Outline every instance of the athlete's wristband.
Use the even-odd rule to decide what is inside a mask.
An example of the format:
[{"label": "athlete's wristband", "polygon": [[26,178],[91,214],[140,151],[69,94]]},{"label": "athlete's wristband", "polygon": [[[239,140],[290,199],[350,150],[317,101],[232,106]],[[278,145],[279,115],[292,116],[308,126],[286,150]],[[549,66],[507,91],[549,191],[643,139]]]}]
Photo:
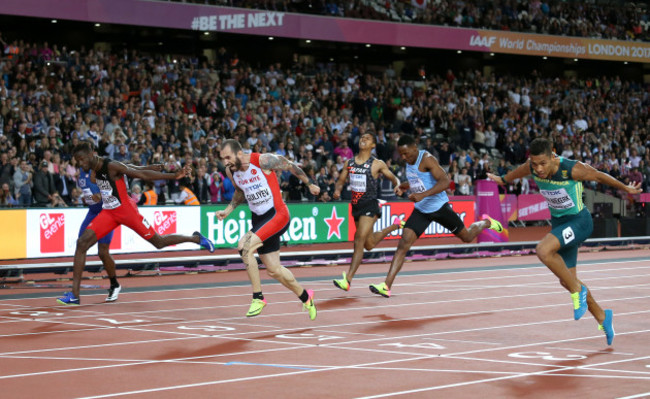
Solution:
[{"label": "athlete's wristband", "polygon": [[505,177],[505,174],[503,175],[500,176],[500,177],[504,185],[505,183],[505,185],[510,184],[506,181]]}]

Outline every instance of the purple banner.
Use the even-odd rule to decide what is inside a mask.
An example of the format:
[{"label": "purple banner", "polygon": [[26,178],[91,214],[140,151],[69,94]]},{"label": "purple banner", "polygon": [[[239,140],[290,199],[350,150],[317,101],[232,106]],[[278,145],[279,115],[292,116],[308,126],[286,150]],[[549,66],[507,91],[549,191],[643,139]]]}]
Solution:
[{"label": "purple banner", "polygon": [[187,30],[212,31],[319,40],[430,48],[575,58],[646,62],[650,62],[650,44],[630,41],[603,40],[499,31],[460,28],[331,17],[180,3],[137,0],[0,0],[0,14],[74,20],[103,23],[161,27]]},{"label": "purple banner", "polygon": [[503,219],[509,222],[517,220],[517,196],[514,194],[500,194],[500,200]]},{"label": "purple banner", "polygon": [[540,194],[521,194],[518,198],[518,219],[522,221],[532,221],[549,220],[551,216],[546,199]]},{"label": "purple banner", "polygon": [[[507,224],[504,219],[502,213],[498,189],[498,185],[494,182],[490,180],[478,180],[476,183],[476,189],[477,221],[485,214],[500,222],[507,227]],[[499,234],[492,230],[486,229],[478,235],[478,242],[503,242],[508,241],[508,235],[503,233]]]}]

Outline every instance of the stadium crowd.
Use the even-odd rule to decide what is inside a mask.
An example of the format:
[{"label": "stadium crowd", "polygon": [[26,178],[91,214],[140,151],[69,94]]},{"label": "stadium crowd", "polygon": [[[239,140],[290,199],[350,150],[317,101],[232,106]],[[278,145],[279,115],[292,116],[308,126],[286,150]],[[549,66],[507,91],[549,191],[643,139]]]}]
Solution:
[{"label": "stadium crowd", "polygon": [[520,1],[514,0],[491,1],[487,0],[356,0],[352,1],[312,0],[171,0],[190,3],[259,9],[286,12],[306,13],[353,18],[386,20],[397,22],[428,24],[457,27],[534,33],[603,39],[634,40],[650,41],[650,17],[646,3],[623,1],[595,2],[551,0]]},{"label": "stadium crowd", "polygon": [[[299,163],[322,190],[317,199],[290,173],[279,176],[287,201],[330,201],[342,164],[356,152],[358,138],[366,130],[377,134],[377,153],[402,180],[405,172],[395,145],[400,134],[411,134],[447,168],[454,183],[450,191],[457,194],[473,194],[473,183],[491,171],[502,173],[526,159],[528,143],[537,136],[551,137],[559,154],[586,162],[622,180],[642,181],[644,192],[650,182],[650,91],[647,85],[613,76],[570,79],[542,74],[487,76],[474,70],[448,72],[413,81],[403,80],[389,65],[381,76],[365,73],[362,66],[307,64],[296,54],[290,66],[273,63],[259,69],[222,47],[213,62],[191,58],[170,59],[127,51],[115,55],[90,49],[73,50],[44,42],[36,44],[12,39],[19,51],[5,54],[0,61],[0,206],[62,206],[81,205],[81,193],[75,182],[78,170],[70,150],[83,139],[93,141],[100,155],[135,165],[162,163],[169,172],[189,163],[194,169],[192,181],[129,182],[135,200],[155,191],[160,203],[182,201],[188,187],[202,203],[228,202],[234,192],[219,160],[219,143],[228,138],[237,138],[247,151],[277,153]],[[518,193],[535,189],[527,179],[511,184],[508,191]],[[381,191],[386,199],[394,199],[390,181],[381,181]],[[347,188],[341,198],[350,199]]]}]

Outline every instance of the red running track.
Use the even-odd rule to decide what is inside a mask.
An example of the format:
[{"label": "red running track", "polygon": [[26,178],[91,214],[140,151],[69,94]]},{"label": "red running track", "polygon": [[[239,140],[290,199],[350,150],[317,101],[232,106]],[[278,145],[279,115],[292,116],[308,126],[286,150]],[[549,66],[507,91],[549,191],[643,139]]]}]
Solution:
[{"label": "red running track", "polygon": [[0,384],[5,398],[179,398],[355,398],[508,397],[547,398],[552,396],[577,398],[650,397],[650,262],[650,250],[580,253],[579,275],[603,307],[614,309],[617,336],[611,348],[588,313],[581,321],[573,321],[570,298],[552,275],[534,256],[413,262],[404,264],[389,300],[369,293],[367,285],[382,281],[388,264],[362,264],[349,293],[338,290],[331,283],[346,267],[336,266],[292,269],[300,282],[316,291],[318,318],[311,322],[295,296],[276,283],[264,281],[264,291],[269,303],[260,317],[244,318],[251,297],[245,271],[176,276],[157,276],[121,280],[125,288],[117,303],[103,304],[104,295],[84,295],[82,307],[53,306],[59,290],[39,290],[52,296],[10,299],[18,290],[0,291]]}]

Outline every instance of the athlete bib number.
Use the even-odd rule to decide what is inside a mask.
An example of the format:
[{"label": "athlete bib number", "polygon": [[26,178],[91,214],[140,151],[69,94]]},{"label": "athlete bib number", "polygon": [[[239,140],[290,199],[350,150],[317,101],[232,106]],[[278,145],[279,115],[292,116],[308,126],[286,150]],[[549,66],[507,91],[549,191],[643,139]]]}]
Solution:
[{"label": "athlete bib number", "polygon": [[83,196],[84,202],[88,205],[93,205],[97,203],[97,202],[93,200],[93,194],[90,188],[84,188],[83,191]]},{"label": "athlete bib number", "polygon": [[119,201],[116,197],[112,195],[112,190],[101,190],[101,194],[103,202],[103,208],[106,209],[114,209],[120,206],[120,202]]},{"label": "athlete bib number", "polygon": [[540,193],[544,196],[548,203],[549,207],[560,210],[564,209],[568,209],[576,206],[574,202],[570,196],[564,188],[556,190],[540,190]]},{"label": "athlete bib number", "polygon": [[407,177],[407,178],[409,182],[410,190],[413,193],[418,193],[426,191],[426,189],[424,185],[420,179],[419,178],[411,179]]},{"label": "athlete bib number", "polygon": [[366,175],[364,174],[350,174],[350,187],[352,191],[357,192],[365,193],[366,191]]}]

